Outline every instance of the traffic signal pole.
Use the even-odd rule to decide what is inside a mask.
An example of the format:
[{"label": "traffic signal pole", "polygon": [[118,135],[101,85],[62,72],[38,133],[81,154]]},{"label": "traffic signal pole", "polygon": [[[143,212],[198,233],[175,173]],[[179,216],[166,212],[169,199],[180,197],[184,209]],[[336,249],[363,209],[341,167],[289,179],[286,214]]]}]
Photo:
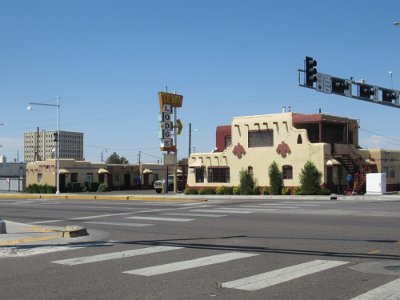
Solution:
[{"label": "traffic signal pole", "polygon": [[[366,84],[363,80],[356,82],[351,79],[345,79],[318,72],[316,68],[318,62],[311,57],[305,57],[304,69],[298,69],[298,74],[299,86],[316,90],[316,91],[325,93],[338,95],[347,97],[372,103],[384,105],[397,108],[400,108],[400,91],[381,87],[374,85]],[[303,83],[301,79],[303,73]]]}]

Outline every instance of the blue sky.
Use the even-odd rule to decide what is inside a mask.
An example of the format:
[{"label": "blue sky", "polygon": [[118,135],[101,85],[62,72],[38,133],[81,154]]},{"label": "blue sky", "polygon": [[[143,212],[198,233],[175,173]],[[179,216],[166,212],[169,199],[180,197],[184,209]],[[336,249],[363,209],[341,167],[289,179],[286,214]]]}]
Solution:
[{"label": "blue sky", "polygon": [[301,113],[316,113],[320,107],[323,112],[360,119],[360,146],[400,149],[400,128],[397,123],[400,113],[398,109],[318,92],[298,86],[297,69],[302,68],[305,55],[314,57],[318,62],[318,71],[344,78],[365,79],[367,83],[391,88],[391,70],[394,89],[400,89],[400,27],[392,24],[400,19],[400,2],[395,0],[382,1],[362,0],[315,1],[290,0],[286,1],[186,0],[71,0],[67,1],[47,0],[0,0],[0,123],[5,123],[0,128],[0,151],[12,161],[18,154],[23,160],[23,132],[36,130],[37,125],[42,130],[56,130],[56,109],[36,106],[32,112],[25,111],[29,101],[55,103],[56,96],[61,96],[61,130],[84,132],[84,155],[87,160],[100,161],[100,153],[106,148],[105,158],[115,151],[133,163],[137,162],[138,152],[142,151],[141,162],[153,162],[162,157],[158,135],[158,91],[176,92],[184,96],[183,107],[177,111],[184,127],[178,141],[179,157],[188,156],[188,123],[192,123],[192,144],[196,152],[210,152],[215,146],[215,126],[229,124],[234,116],[279,113],[283,105],[290,105],[293,111]]}]

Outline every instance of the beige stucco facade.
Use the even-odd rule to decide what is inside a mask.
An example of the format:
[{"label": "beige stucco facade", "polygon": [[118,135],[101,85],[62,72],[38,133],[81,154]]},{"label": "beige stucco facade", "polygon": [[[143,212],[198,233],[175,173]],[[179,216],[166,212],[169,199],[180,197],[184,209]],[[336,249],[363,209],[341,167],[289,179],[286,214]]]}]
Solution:
[{"label": "beige stucco facade", "polygon": [[[300,185],[300,173],[307,161],[311,161],[322,174],[322,185],[335,189],[335,192],[342,192],[343,187],[346,183],[346,175],[350,173],[355,176],[359,176],[360,180],[364,180],[358,173],[377,171],[392,170],[392,177],[388,176],[388,184],[398,185],[400,181],[400,151],[391,151],[383,159],[384,150],[378,150],[358,149],[358,121],[350,119],[319,114],[315,115],[304,115],[289,112],[285,113],[238,117],[233,118],[230,129],[231,144],[220,152],[200,153],[192,153],[189,159],[188,186],[193,188],[227,186],[239,186],[239,171],[244,170],[250,170],[260,187],[270,186],[268,171],[270,165],[275,161],[284,175],[284,186],[294,189]],[[261,133],[265,136],[260,138],[260,146],[256,140]],[[212,174],[218,173],[219,177]]]},{"label": "beige stucco facade", "polygon": [[[107,182],[107,177],[109,173],[107,169],[107,164],[103,163],[94,163],[83,161],[76,161],[72,159],[60,159],[60,191],[71,182],[79,182],[83,187],[86,182]],[[49,159],[45,161],[40,161],[33,163],[28,163],[26,166],[26,186],[33,184],[38,184],[42,185],[46,184],[50,186],[56,186],[56,159]]]}]

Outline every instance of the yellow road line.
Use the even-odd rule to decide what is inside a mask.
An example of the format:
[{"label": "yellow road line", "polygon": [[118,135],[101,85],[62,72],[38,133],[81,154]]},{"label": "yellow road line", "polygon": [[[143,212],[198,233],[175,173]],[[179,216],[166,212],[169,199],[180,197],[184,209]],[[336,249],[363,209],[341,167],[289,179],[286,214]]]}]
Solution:
[{"label": "yellow road line", "polygon": [[377,249],[376,250],[372,250],[366,253],[369,254],[380,254],[381,252],[381,250]]}]

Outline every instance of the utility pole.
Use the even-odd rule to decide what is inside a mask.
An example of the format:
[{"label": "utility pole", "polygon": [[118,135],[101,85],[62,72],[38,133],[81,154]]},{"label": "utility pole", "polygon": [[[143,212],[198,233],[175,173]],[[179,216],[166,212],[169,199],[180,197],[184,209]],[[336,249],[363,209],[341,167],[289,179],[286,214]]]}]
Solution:
[{"label": "utility pole", "polygon": [[190,157],[191,151],[191,123],[189,123],[189,140],[188,153],[188,157]]}]

